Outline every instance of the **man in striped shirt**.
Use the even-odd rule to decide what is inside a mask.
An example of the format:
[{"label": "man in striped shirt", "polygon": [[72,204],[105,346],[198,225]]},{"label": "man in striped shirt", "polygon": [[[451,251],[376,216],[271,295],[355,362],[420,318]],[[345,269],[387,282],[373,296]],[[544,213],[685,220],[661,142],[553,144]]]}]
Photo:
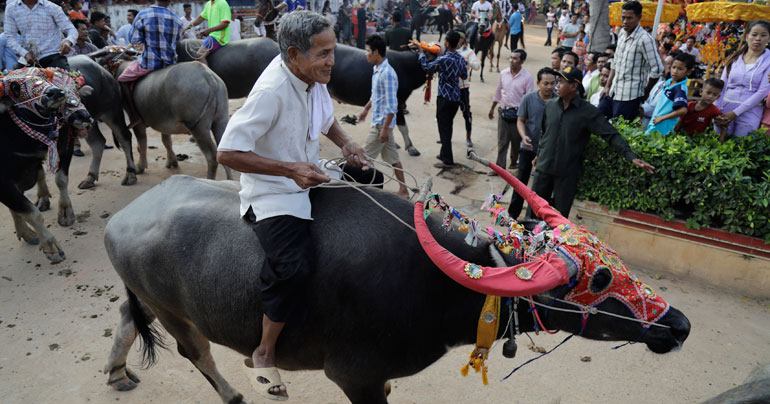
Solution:
[{"label": "man in striped shirt", "polygon": [[[23,57],[28,65],[32,65],[37,62],[41,67],[58,67],[66,70],[70,69],[65,55],[69,53],[71,47],[77,40],[78,32],[58,5],[46,0],[10,0],[5,8],[4,27],[8,45],[19,57]],[[66,32],[66,38],[62,39],[62,32]]]},{"label": "man in striped shirt", "polygon": [[[663,73],[663,65],[654,40],[639,24],[642,16],[642,5],[637,1],[629,1],[622,6],[621,19],[623,28],[618,36],[618,41],[611,72],[606,86],[602,93],[603,102],[607,105],[600,104],[600,108],[611,117],[623,116],[627,120],[631,121],[637,117],[640,106],[651,89]],[[608,94],[610,98],[603,96]]]},{"label": "man in striped shirt", "polygon": [[398,195],[405,198],[409,197],[405,182],[402,165],[399,159],[395,142],[393,138],[393,129],[396,123],[395,118],[398,108],[397,92],[398,88],[398,78],[394,69],[390,66],[386,56],[386,40],[378,35],[373,35],[366,39],[366,57],[368,62],[374,65],[371,86],[371,98],[357,119],[364,122],[369,111],[372,110],[372,118],[370,131],[363,148],[367,157],[374,158],[381,154],[383,161],[395,167],[395,176],[400,183]]}]

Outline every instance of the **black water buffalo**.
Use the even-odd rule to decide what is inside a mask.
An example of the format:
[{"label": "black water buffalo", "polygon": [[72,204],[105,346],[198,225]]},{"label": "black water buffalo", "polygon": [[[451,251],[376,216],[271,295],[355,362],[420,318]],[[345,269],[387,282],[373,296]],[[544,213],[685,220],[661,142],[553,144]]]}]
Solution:
[{"label": "black water buffalo", "polygon": [[[323,369],[354,404],[387,404],[384,386],[389,379],[414,375],[442,357],[450,347],[474,343],[476,328],[485,296],[460,286],[438,269],[423,251],[415,233],[353,189],[318,189],[310,191],[314,220],[309,237],[314,241],[317,267],[312,279],[306,322],[286,325],[277,344],[278,367],[290,370]],[[243,403],[243,397],[218,373],[210,352],[209,341],[229,347],[248,358],[261,338],[260,270],[264,257],[250,225],[238,216],[238,184],[175,176],[146,192],[112,217],[105,229],[105,248],[114,267],[127,287],[130,299],[121,306],[121,321],[105,372],[109,372],[109,384],[120,391],[135,388],[138,377],[126,368],[126,358],[137,334],[142,336],[149,357],[157,342],[148,324],[156,317],[177,342],[179,353],[193,362],[215,388],[224,403]],[[637,340],[647,345],[653,352],[664,353],[682,345],[691,328],[686,317],[673,306],[659,322],[672,328],[651,327],[644,333],[640,324],[600,314],[591,316],[581,336],[599,340]],[[439,243],[462,259],[482,265],[494,265],[488,246],[469,247],[464,241],[464,233],[440,231],[440,219],[431,218],[428,223]],[[413,223],[413,205],[393,194],[372,190],[366,192],[407,223]],[[580,314],[551,311],[545,319],[545,327],[576,333],[580,330]],[[600,310],[632,316],[628,308],[611,296],[597,306]],[[521,330],[533,330],[533,317],[521,304],[519,318]],[[551,302],[548,292],[536,300]],[[366,231],[376,222],[376,231]],[[507,310],[500,315],[508,319]]]},{"label": "black water buffalo", "polygon": [[[266,37],[236,41],[210,55],[207,60],[210,68],[225,82],[230,99],[246,97],[256,81],[267,66],[280,52],[277,44]],[[338,45],[335,51],[335,62],[328,88],[331,96],[342,102],[363,107],[369,101],[371,94],[371,78],[373,67],[366,60],[365,51],[348,45]],[[388,62],[395,70],[399,79],[398,98],[400,106],[404,106],[410,94],[425,83],[427,76],[420,66],[415,52],[409,51],[399,52],[387,51]],[[177,48],[180,61],[194,60],[195,51],[199,48],[201,41],[197,40],[179,41]],[[410,140],[405,122],[400,130],[404,138],[405,146],[410,155],[420,155]]]},{"label": "black water buffalo", "polygon": [[[127,163],[126,174],[122,181],[122,185],[131,185],[137,182],[136,174],[142,173],[145,167],[138,168],[135,164],[131,148],[131,135],[126,125],[119,85],[112,75],[86,55],[79,55],[67,58],[72,70],[80,71],[87,84],[95,90],[90,95],[82,97],[83,103],[93,118],[105,122],[111,129],[115,145],[125,153]],[[94,187],[99,177],[99,170],[105,144],[105,138],[97,125],[92,125],[88,132],[87,141],[92,152],[91,164],[86,178],[79,184],[78,188],[85,189]]]},{"label": "black water buffalo", "polygon": [[439,32],[439,36],[438,41],[440,44],[442,36],[446,33],[451,29],[453,29],[454,23],[451,11],[443,8],[437,9],[437,14],[434,15],[430,15],[422,20],[423,24],[431,27],[436,26]]},{"label": "black water buffalo", "polygon": [[[68,191],[68,174],[77,129],[83,129],[93,121],[80,101],[73,81],[69,88],[60,88],[31,73],[25,83],[3,79],[4,95],[0,103],[0,128],[2,132],[0,150],[0,201],[10,209],[18,238],[30,244],[39,244],[47,258],[54,263],[65,260],[65,254],[45,225],[40,210],[48,210],[50,194],[45,183],[45,173],[42,165],[47,156],[48,147],[39,140],[33,138],[23,130],[30,130],[47,139],[54,137],[58,123],[52,119],[57,115],[64,125],[58,132],[54,146],[58,154],[58,167],[55,172],[55,181],[60,192],[59,201],[58,223],[63,226],[69,226],[74,223],[75,217]],[[39,184],[37,206],[27,199],[22,193]],[[39,101],[23,98],[39,93]],[[87,86],[80,90],[82,95],[92,90]],[[32,91],[33,87],[46,87],[39,91]]]},{"label": "black water buffalo", "polygon": [[[261,74],[268,65],[280,51],[276,42],[266,37],[232,41],[226,46],[211,54],[207,58],[208,67],[216,73],[224,82],[227,89],[228,98],[233,99],[246,97]],[[177,43],[178,62],[184,62],[198,60],[195,56],[202,42],[201,40],[185,40]]]},{"label": "black water buffalo", "polygon": [[[465,24],[463,31],[465,32],[468,43],[470,47],[477,54],[481,52],[480,62],[481,61],[480,79],[483,84],[484,81],[483,75],[485,62],[490,50],[495,41],[495,35],[491,28],[485,25],[480,25],[476,22],[471,21]],[[469,72],[469,80],[472,73],[473,72]]]}]

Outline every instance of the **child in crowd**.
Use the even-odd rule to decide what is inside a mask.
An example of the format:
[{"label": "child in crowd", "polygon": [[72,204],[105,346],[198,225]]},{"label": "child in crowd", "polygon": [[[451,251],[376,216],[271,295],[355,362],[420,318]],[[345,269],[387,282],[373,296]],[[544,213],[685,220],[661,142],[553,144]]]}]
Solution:
[{"label": "child in crowd", "polygon": [[[713,103],[719,98],[724,87],[724,81],[713,77],[705,81],[702,93],[701,100],[688,102],[686,115],[676,124],[675,131],[682,130],[691,136],[696,133],[702,133],[711,127],[713,119],[722,114],[721,110]],[[724,134],[720,137],[720,141],[724,141]]]},{"label": "child in crowd", "polygon": [[579,56],[579,64],[582,64],[586,53],[587,53],[587,46],[585,40],[586,33],[584,31],[580,31],[578,35],[578,39],[573,45],[572,51]]},{"label": "child in crowd", "polygon": [[659,132],[664,135],[669,134],[674,128],[679,118],[684,116],[687,112],[688,98],[687,100],[688,86],[688,81],[687,77],[690,75],[695,64],[695,58],[691,55],[684,53],[680,53],[673,60],[670,72],[671,76],[664,84],[663,91],[658,97],[656,102],[656,106],[654,111],[646,133]]}]

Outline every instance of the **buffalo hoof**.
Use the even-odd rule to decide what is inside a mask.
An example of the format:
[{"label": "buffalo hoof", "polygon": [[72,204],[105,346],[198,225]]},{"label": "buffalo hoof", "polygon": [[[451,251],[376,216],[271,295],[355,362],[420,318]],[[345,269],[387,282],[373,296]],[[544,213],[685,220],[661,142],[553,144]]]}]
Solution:
[{"label": "buffalo hoof", "polygon": [[140,380],[134,372],[127,368],[125,368],[125,375],[115,380],[109,380],[108,384],[116,390],[121,391],[129,391],[135,389]]},{"label": "buffalo hoof", "polygon": [[75,217],[74,212],[70,206],[66,208],[60,209],[58,216],[58,222],[59,226],[68,227],[75,223]]},{"label": "buffalo hoof", "polygon": [[82,182],[78,184],[78,188],[81,189],[90,189],[95,187],[95,178],[89,174]]},{"label": "buffalo hoof", "polygon": [[50,199],[48,198],[41,198],[36,202],[36,206],[40,212],[46,211],[50,209]]},{"label": "buffalo hoof", "polygon": [[177,161],[175,159],[174,161],[170,161],[166,164],[166,168],[178,168],[179,166]]},{"label": "buffalo hoof", "polygon": [[395,143],[395,145],[396,149],[400,149],[402,147],[397,143]]},{"label": "buffalo hoof", "polygon": [[407,149],[408,154],[411,156],[419,156],[422,154],[413,146],[409,146]]},{"label": "buffalo hoof", "polygon": [[25,242],[30,245],[39,245],[39,238],[37,237],[35,237],[28,240],[25,239]]},{"label": "buffalo hoof", "polygon": [[134,185],[137,181],[136,174],[132,173],[127,173],[122,182],[121,181],[121,185],[126,186]]},{"label": "buffalo hoof", "polygon": [[484,77],[480,78],[480,82],[483,83],[485,82],[483,78]]},{"label": "buffalo hoof", "polygon": [[144,162],[140,161],[137,165],[136,174],[142,174],[145,172],[147,165],[146,161]]},{"label": "buffalo hoof", "polygon": [[45,253],[46,257],[52,264],[56,264],[61,262],[66,259],[64,252],[60,250],[60,251],[52,253]]}]

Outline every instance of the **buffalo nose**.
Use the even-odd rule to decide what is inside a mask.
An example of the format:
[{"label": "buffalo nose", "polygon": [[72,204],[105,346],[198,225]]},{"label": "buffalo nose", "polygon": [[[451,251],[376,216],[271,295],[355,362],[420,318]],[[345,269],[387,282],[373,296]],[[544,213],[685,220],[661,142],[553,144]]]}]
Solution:
[{"label": "buffalo nose", "polygon": [[42,97],[41,101],[45,107],[53,109],[57,108],[63,104],[65,97],[64,91],[55,87],[51,87],[46,89]]},{"label": "buffalo nose", "polygon": [[76,128],[80,129],[85,128],[89,126],[94,122],[92,118],[88,112],[84,110],[80,110],[75,112],[70,116],[69,120],[70,125]]},{"label": "buffalo nose", "polygon": [[669,326],[671,327],[670,331],[675,339],[681,344],[688,338],[690,332],[691,326],[690,321],[684,316],[675,323]]}]

